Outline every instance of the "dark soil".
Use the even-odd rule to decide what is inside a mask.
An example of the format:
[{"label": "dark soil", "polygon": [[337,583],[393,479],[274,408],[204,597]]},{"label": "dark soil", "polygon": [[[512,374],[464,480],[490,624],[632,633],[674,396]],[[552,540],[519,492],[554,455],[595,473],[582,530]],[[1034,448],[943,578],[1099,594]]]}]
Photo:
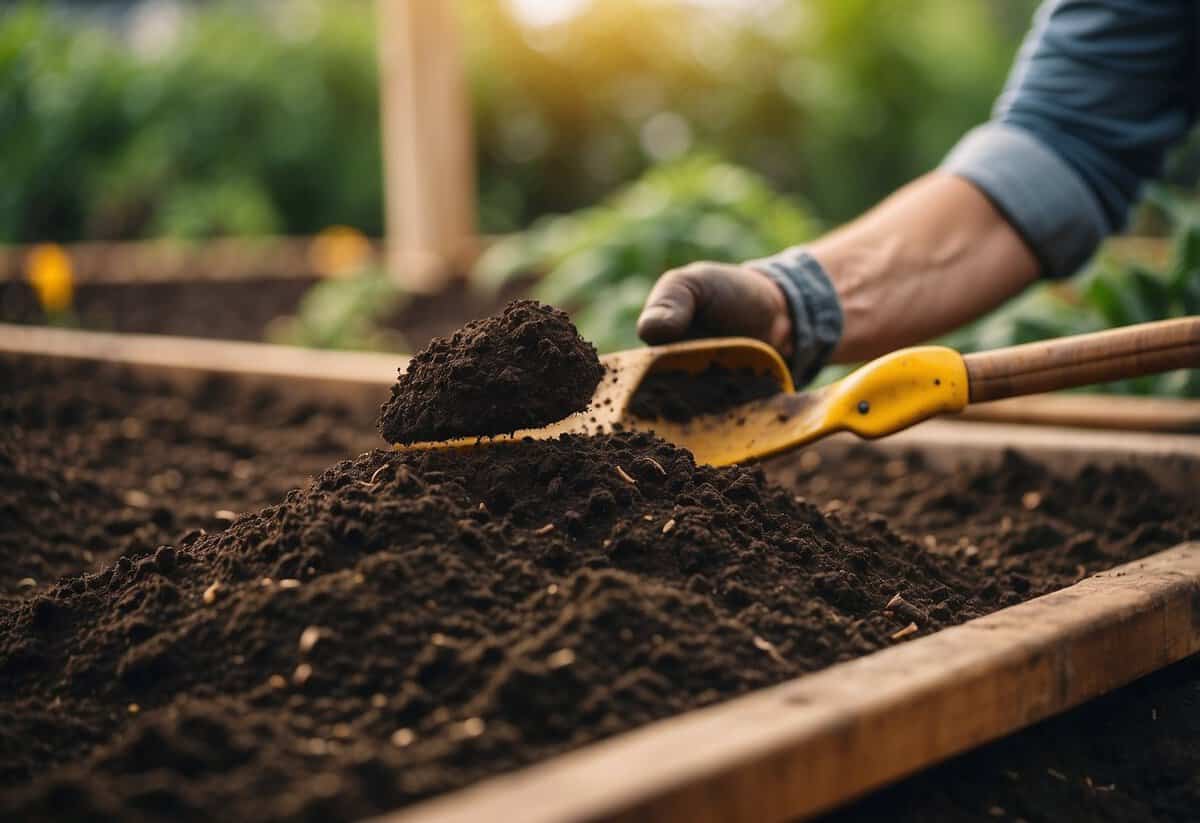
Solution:
[{"label": "dark soil", "polygon": [[[305,292],[317,282],[315,278],[296,277],[227,281],[179,281],[152,283],[106,284],[79,284],[75,291],[74,310],[82,327],[95,330],[153,334],[170,334],[204,338],[263,341],[267,325],[277,316],[293,313]],[[0,283],[0,322],[41,324],[47,322],[31,288],[25,282]]]},{"label": "dark soil", "polygon": [[[266,277],[248,280],[226,281],[207,279],[150,283],[81,283],[76,286],[74,308],[81,327],[94,330],[253,341],[267,340],[267,329],[274,318],[295,313],[303,295],[319,281],[312,277]],[[448,335],[470,319],[494,313],[510,300],[527,292],[528,282],[515,282],[494,296],[469,289],[463,280],[454,280],[436,295],[409,295],[381,325],[398,331],[409,351],[422,346],[435,337]],[[19,281],[0,281],[0,323],[45,324],[45,317],[29,284]]]},{"label": "dark soil", "polygon": [[[880,519],[935,554],[952,557],[989,574],[1006,574],[1035,581],[1047,572],[1061,579],[1080,579],[1110,566],[1200,537],[1200,500],[1191,491],[1200,486],[1200,466],[1196,467],[1194,484],[1171,495],[1137,467],[1087,468],[1070,477],[1060,477],[1014,451],[1005,452],[1000,466],[961,471],[951,475],[930,468],[919,455],[890,456],[861,444],[844,453],[801,452],[766,464],[770,479],[820,503],[823,511],[849,520]],[[1000,596],[1008,605],[1026,597],[1019,587]]]},{"label": "dark soil", "polygon": [[[326,471],[314,484],[259,512],[314,471],[369,444],[366,409],[311,406],[214,382],[187,393],[90,367],[68,373],[0,360],[0,495],[0,551],[35,577],[0,606],[0,819],[350,819],[383,811],[671,714],[708,704],[894,643],[890,635],[914,621],[922,634],[1072,583],[1081,576],[1200,535],[1200,510],[1189,488],[1175,497],[1133,469],[1089,470],[1064,481],[1013,453],[999,469],[942,474],[914,457],[890,458],[872,450],[806,451],[753,470],[695,467],[688,454],[640,435],[517,444],[468,453],[368,453]],[[1124,690],[1113,697],[883,793],[846,819],[975,820],[1009,819],[1186,820],[1200,802],[1195,663]],[[882,609],[899,592],[905,608]]]},{"label": "dark soil", "polygon": [[645,377],[630,401],[629,411],[634,417],[650,420],[661,419],[676,422],[685,422],[697,416],[723,413],[748,402],[777,394],[781,390],[774,376],[761,374],[747,368],[732,370],[713,363],[703,371],[695,374],[679,370],[668,370],[651,373]]},{"label": "dark soil", "polygon": [[527,299],[510,303],[499,315],[470,323],[448,338],[437,338],[413,357],[392,388],[390,398],[382,408],[378,427],[385,440],[393,444],[499,434],[554,422],[586,408],[604,372],[593,345],[581,339],[566,313]]},{"label": "dark soil", "polygon": [[246,391],[220,380],[209,380],[189,391],[134,378],[123,369],[93,365],[53,366],[29,359],[0,357],[0,555],[5,563],[0,578],[0,594],[34,594],[62,576],[97,570],[121,555],[146,553],[195,529],[215,531],[225,528],[238,514],[281,500],[288,490],[306,484],[330,464],[379,443],[362,424],[372,416],[373,403],[353,407],[345,396],[322,404],[293,401],[268,391]]}]

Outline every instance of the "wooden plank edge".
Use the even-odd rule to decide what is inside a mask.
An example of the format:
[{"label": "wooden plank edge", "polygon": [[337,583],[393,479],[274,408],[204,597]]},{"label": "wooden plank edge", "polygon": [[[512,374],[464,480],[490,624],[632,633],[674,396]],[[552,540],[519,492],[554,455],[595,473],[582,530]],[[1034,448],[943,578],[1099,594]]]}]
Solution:
[{"label": "wooden plank edge", "polygon": [[[311,249],[316,236],[262,236],[243,238],[223,238],[201,241],[162,239],[131,241],[60,244],[72,261],[75,284],[148,285],[179,282],[224,282],[267,279],[322,278],[331,276],[313,264]],[[0,283],[24,281],[28,255],[38,244],[0,245]],[[460,264],[466,269],[473,265],[480,253],[505,235],[475,235],[463,240]],[[368,262],[376,266],[384,261],[383,239],[367,237],[370,248]],[[417,265],[421,260],[400,258],[402,265]]]},{"label": "wooden plank edge", "polygon": [[1200,543],[1189,543],[1105,572],[1062,590],[937,633],[728,702],[661,721],[531,767],[375,819],[379,823],[465,823],[482,820],[519,820],[529,823],[564,823],[614,821],[762,822],[794,820],[825,811],[938,762],[1063,711],[1200,651]]},{"label": "wooden plank edge", "polygon": [[1090,394],[1041,394],[971,405],[955,418],[973,421],[1024,423],[1108,429],[1189,433],[1200,432],[1200,400],[1189,399]]},{"label": "wooden plank edge", "polygon": [[[1181,489],[1196,486],[1200,481],[1200,435],[1119,431],[1011,423],[966,422],[951,418],[931,420],[886,438],[870,442],[872,446],[887,452],[920,451],[934,467],[949,470],[964,465],[994,465],[1005,452],[1010,450],[1043,463],[1057,475],[1068,476],[1089,466],[1108,467],[1119,465],[1140,468],[1161,485]],[[860,441],[848,435],[840,435],[821,444],[823,450],[844,449]]]},{"label": "wooden plank edge", "polygon": [[336,381],[386,386],[395,380],[397,368],[407,365],[408,355],[372,352],[352,352],[321,350],[261,343],[240,342],[160,335],[93,332],[38,326],[0,324],[0,353],[103,362],[129,366],[149,366],[187,371],[219,372],[231,375],[261,376],[285,379]]}]

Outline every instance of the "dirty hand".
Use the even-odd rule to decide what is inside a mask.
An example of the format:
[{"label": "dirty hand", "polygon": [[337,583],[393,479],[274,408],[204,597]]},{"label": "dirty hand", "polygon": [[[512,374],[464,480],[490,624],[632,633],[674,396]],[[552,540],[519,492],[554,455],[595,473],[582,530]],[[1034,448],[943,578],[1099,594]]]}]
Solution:
[{"label": "dirty hand", "polygon": [[700,261],[665,273],[654,286],[638,319],[637,332],[646,343],[655,344],[706,336],[745,336],[763,340],[778,350],[788,362],[797,386],[806,385],[829,360],[842,336],[843,316],[838,293],[823,266],[805,247],[797,246],[767,257],[736,265]]},{"label": "dirty hand", "polygon": [[637,323],[637,334],[651,345],[691,338],[722,336],[744,336],[764,340],[788,357],[791,353],[793,337],[787,301],[781,287],[766,274],[750,267],[712,262],[697,262],[667,272],[661,276],[648,297]]}]

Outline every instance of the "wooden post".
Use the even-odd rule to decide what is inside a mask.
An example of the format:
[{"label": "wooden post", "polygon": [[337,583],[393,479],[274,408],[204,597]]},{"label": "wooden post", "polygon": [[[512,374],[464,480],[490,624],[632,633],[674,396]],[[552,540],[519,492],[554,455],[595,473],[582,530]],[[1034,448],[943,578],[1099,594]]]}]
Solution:
[{"label": "wooden post", "polygon": [[378,0],[382,138],[386,199],[386,260],[389,271],[407,290],[433,292],[472,262],[476,223],[476,190],[469,102],[453,3],[442,0]]}]

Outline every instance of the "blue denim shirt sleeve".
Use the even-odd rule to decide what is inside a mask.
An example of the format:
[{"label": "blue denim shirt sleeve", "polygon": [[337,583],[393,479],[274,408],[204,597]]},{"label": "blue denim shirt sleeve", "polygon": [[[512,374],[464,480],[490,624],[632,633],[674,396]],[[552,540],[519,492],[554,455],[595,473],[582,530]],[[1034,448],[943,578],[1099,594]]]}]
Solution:
[{"label": "blue denim shirt sleeve", "polygon": [[1088,259],[1105,235],[1122,228],[1143,181],[1160,171],[1166,149],[1185,134],[1195,117],[1200,6],[1195,0],[1049,0],[1039,9],[990,122],[970,132],[948,156],[942,168],[976,184],[1022,235],[1037,256],[1047,277],[1070,275]]}]

